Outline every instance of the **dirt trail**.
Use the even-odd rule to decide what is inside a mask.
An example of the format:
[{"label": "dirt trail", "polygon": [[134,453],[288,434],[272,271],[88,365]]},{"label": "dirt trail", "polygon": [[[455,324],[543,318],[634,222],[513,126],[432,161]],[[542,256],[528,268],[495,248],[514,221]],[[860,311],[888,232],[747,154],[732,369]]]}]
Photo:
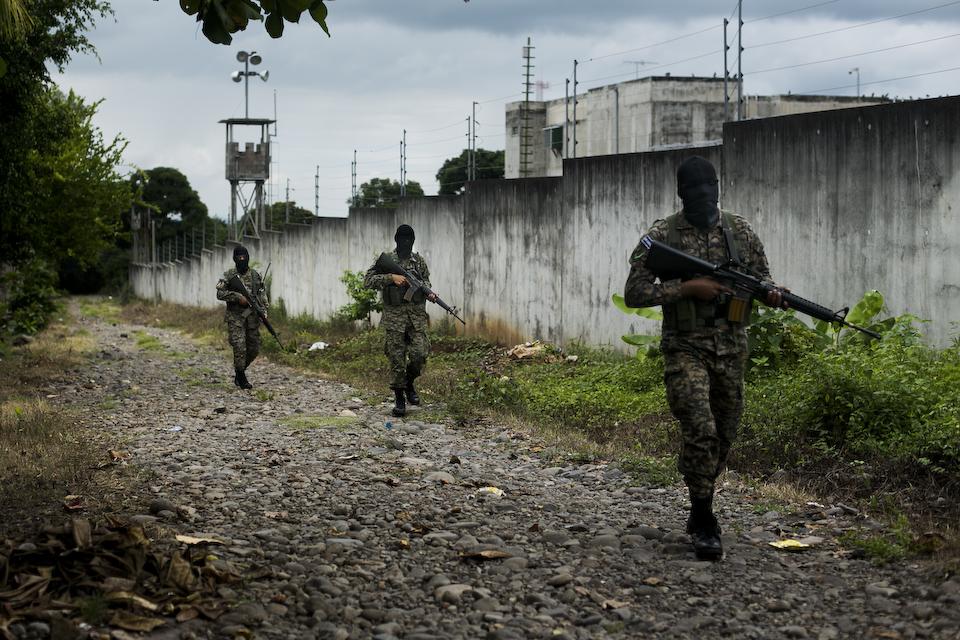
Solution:
[{"label": "dirt trail", "polygon": [[[226,542],[214,552],[255,578],[219,593],[236,606],[214,623],[197,620],[156,630],[156,638],[244,637],[275,638],[703,638],[960,638],[960,578],[944,582],[913,563],[880,567],[841,551],[834,539],[860,517],[839,506],[795,505],[795,511],[761,513],[729,484],[717,498],[728,556],[718,564],[696,562],[684,531],[685,497],[682,488],[632,487],[630,478],[614,465],[551,466],[537,457],[538,441],[493,425],[462,431],[451,426],[387,417],[388,405],[368,406],[349,388],[258,359],[249,373],[256,389],[241,393],[230,384],[227,354],[199,345],[176,332],[106,322],[85,316],[81,321],[99,343],[99,356],[84,377],[92,382],[67,391],[59,400],[82,404],[92,421],[113,432],[132,454],[131,463],[148,469],[152,510],[137,517],[188,534],[214,536]],[[767,543],[785,537],[806,539],[813,546],[802,553],[781,552]],[[119,398],[115,408],[105,409],[104,398]],[[503,497],[483,493],[490,486],[503,490]]]}]

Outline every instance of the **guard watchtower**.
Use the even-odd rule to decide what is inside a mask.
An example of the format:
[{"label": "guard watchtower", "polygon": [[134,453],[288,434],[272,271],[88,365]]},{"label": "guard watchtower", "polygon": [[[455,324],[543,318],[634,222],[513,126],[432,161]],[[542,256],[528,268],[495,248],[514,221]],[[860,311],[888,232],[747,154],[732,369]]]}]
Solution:
[{"label": "guard watchtower", "polygon": [[[257,118],[232,118],[219,121],[226,126],[225,170],[226,178],[231,184],[231,202],[229,226],[234,240],[239,240],[245,235],[259,237],[260,230],[264,228],[264,182],[269,179],[271,157],[270,153],[269,126],[276,120]],[[235,136],[235,127],[259,127],[259,142],[253,141],[243,142],[243,148]],[[238,221],[238,202],[241,209],[241,216]]]}]

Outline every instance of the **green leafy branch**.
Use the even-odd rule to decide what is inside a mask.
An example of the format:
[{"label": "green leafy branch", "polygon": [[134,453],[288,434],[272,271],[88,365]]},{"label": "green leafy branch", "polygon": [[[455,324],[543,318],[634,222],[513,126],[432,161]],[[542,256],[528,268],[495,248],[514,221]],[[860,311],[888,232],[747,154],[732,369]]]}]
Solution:
[{"label": "green leafy branch", "polygon": [[203,23],[202,32],[207,39],[216,44],[230,45],[232,41],[232,34],[246,29],[250,21],[263,21],[267,33],[274,38],[281,38],[286,22],[297,23],[306,11],[329,37],[330,33],[326,21],[329,12],[323,0],[180,0],[181,9],[189,15],[196,15],[196,20]]},{"label": "green leafy branch", "polygon": [[[641,359],[656,352],[659,349],[660,335],[634,334],[629,334],[620,337],[626,343],[638,347],[637,357]],[[612,301],[615,307],[624,313],[630,315],[634,315],[656,321],[662,321],[662,312],[652,308],[636,308],[627,306],[623,296],[616,293],[612,295]]]}]

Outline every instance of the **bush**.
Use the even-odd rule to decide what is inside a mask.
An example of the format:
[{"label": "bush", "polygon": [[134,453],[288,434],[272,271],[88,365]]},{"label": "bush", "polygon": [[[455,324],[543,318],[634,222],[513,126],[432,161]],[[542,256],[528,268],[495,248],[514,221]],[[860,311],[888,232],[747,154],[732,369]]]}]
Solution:
[{"label": "bush", "polygon": [[35,334],[47,325],[49,318],[56,309],[56,291],[57,275],[47,262],[37,258],[33,258],[12,271],[8,272],[4,277],[8,295],[0,321],[6,334]]},{"label": "bush", "polygon": [[346,285],[348,295],[354,300],[336,311],[335,317],[344,320],[354,321],[359,320],[366,320],[369,324],[371,312],[382,312],[382,304],[379,299],[378,292],[364,286],[364,272],[346,270],[339,280]]}]

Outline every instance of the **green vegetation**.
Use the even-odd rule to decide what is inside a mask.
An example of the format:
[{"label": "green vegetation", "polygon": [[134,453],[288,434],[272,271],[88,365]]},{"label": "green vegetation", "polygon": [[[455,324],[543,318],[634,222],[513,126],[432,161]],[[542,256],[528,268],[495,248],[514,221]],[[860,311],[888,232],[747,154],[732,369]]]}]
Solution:
[{"label": "green vegetation", "polygon": [[[439,185],[438,195],[458,195],[464,192],[468,176],[467,168],[469,159],[469,150],[464,149],[458,156],[447,159],[436,174],[436,179]],[[504,150],[493,151],[480,148],[475,151],[476,171],[475,175],[478,180],[504,178]]]},{"label": "green vegetation", "polygon": [[267,32],[273,38],[281,38],[286,23],[298,23],[303,13],[307,12],[311,18],[329,37],[330,33],[326,23],[328,9],[323,0],[181,0],[181,8],[187,15],[196,16],[197,22],[202,22],[202,33],[211,43],[229,45],[232,41],[232,34],[245,30],[251,21],[262,21]]},{"label": "green vegetation", "polygon": [[369,325],[371,312],[382,312],[383,308],[378,292],[363,285],[365,272],[345,270],[339,280],[344,284],[352,301],[342,307],[335,313],[335,317],[344,321],[366,321]]},{"label": "green vegetation", "polygon": [[163,350],[163,346],[159,340],[159,339],[143,331],[135,331],[136,339],[136,343],[139,348],[146,351],[158,351]]},{"label": "green vegetation", "polygon": [[297,430],[305,430],[329,428],[341,429],[356,425],[359,421],[358,417],[346,416],[294,415],[281,419],[279,423]]}]

